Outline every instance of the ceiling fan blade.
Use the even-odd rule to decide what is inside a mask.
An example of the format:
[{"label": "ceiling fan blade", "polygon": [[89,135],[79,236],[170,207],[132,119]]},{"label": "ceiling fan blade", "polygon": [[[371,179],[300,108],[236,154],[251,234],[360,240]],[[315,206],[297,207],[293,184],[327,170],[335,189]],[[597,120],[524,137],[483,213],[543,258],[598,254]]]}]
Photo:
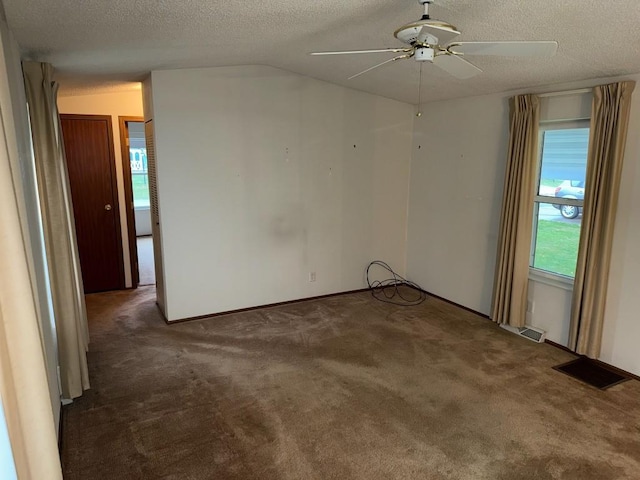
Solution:
[{"label": "ceiling fan blade", "polygon": [[409,54],[404,54],[406,55],[402,55],[394,57],[371,67],[348,78],[348,80],[351,80],[357,77],[369,72],[386,64],[402,59],[410,58],[412,56]]},{"label": "ceiling fan blade", "polygon": [[483,72],[482,70],[466,60],[459,56],[448,54],[443,54],[435,56],[433,63],[437,66],[458,79],[469,79]]},{"label": "ceiling fan blade", "polygon": [[416,41],[418,43],[425,43],[428,35],[432,35],[438,39],[438,45],[445,45],[449,43],[460,35],[460,32],[452,29],[445,26],[433,25],[429,24],[423,26],[418,35]]},{"label": "ceiling fan blade", "polygon": [[330,55],[342,55],[357,54],[380,53],[387,53],[392,52],[397,53],[410,52],[413,48],[386,48],[382,49],[361,50],[347,51],[341,51],[319,52],[313,52],[309,54],[315,56]]},{"label": "ceiling fan blade", "polygon": [[448,48],[451,52],[466,55],[486,55],[509,56],[553,56],[556,52],[558,47],[558,43],[554,41],[500,41],[498,42],[460,42],[449,45]]}]

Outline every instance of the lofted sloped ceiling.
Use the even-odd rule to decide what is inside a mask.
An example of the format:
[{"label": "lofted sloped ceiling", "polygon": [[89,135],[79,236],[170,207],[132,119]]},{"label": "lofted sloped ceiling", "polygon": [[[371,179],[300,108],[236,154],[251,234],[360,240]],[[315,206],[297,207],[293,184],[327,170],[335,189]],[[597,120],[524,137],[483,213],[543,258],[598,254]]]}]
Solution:
[{"label": "lofted sloped ceiling", "polygon": [[[350,81],[346,78],[388,58],[390,54],[330,57],[312,57],[307,54],[313,51],[388,47],[402,45],[392,36],[395,28],[421,17],[422,11],[416,0],[265,0],[252,2],[220,0],[3,0],[7,21],[25,55],[31,59],[53,63],[64,94],[76,94],[116,89],[143,78],[150,70],[197,67],[258,64],[267,65],[409,103],[418,103],[418,64],[413,59],[396,62]],[[469,80],[457,80],[429,64],[425,64],[423,100],[429,101],[640,72],[640,0],[596,1],[592,0],[437,0],[431,8],[431,16],[455,25],[462,33],[460,41],[501,40],[557,40],[560,46],[554,58],[473,57],[473,62],[485,72]]]}]

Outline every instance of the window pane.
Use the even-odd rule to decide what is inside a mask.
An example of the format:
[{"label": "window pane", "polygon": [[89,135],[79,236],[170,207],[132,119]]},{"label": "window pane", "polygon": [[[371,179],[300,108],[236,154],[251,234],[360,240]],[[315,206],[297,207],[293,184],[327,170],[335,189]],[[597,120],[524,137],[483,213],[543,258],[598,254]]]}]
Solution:
[{"label": "window pane", "polygon": [[148,178],[148,174],[132,174],[133,191],[134,203],[134,207],[149,207],[150,205]]},{"label": "window pane", "polygon": [[[581,219],[581,208],[564,205],[557,205],[542,203],[538,206],[537,223],[537,230],[534,234],[535,248],[533,254],[533,267],[554,273],[574,277],[575,273],[580,235]],[[574,215],[563,215],[560,208],[576,208],[576,218],[565,218]]]},{"label": "window pane", "polygon": [[[540,174],[538,196],[550,197],[548,203],[535,203],[534,226],[531,256],[531,267],[574,278],[578,253],[585,184],[589,137],[589,129],[586,122],[584,128],[575,128],[576,125],[556,124],[542,128],[540,142]],[[563,198],[562,203],[552,200]]]},{"label": "window pane", "polygon": [[583,199],[589,137],[589,128],[575,128],[571,129],[546,130],[542,134],[540,184],[538,195],[545,196]]},{"label": "window pane", "polygon": [[130,147],[130,158],[132,178],[133,188],[134,207],[150,207],[149,195],[148,176],[147,166],[146,147]]},{"label": "window pane", "polygon": [[146,151],[146,147],[139,147],[135,148],[133,146],[129,151],[132,174],[136,174],[147,173]]}]

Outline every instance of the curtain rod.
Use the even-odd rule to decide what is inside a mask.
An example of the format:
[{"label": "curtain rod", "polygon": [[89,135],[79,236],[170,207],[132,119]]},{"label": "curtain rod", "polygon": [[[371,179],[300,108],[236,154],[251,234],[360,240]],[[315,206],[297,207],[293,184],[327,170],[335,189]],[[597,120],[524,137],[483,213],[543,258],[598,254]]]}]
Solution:
[{"label": "curtain rod", "polygon": [[560,96],[572,95],[590,93],[594,90],[591,88],[584,88],[582,89],[570,90],[566,91],[554,92],[538,94],[537,96],[541,98]]}]

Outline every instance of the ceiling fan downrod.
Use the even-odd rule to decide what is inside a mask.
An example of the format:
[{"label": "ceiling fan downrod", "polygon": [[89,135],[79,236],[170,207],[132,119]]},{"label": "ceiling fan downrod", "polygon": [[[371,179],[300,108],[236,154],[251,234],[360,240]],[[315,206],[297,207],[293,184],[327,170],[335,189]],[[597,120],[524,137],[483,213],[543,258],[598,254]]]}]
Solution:
[{"label": "ceiling fan downrod", "polygon": [[422,17],[422,20],[430,20],[429,9],[430,4],[432,4],[434,0],[418,0],[419,4],[425,5],[424,6],[424,13]]}]

